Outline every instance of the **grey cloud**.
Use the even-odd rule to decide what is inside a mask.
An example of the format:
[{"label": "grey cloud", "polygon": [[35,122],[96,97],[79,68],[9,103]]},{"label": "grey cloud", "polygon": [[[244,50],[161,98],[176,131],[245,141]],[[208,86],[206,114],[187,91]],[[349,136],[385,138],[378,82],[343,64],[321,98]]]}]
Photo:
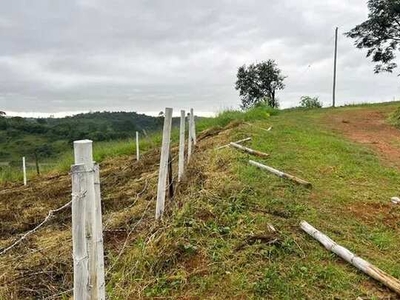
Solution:
[{"label": "grey cloud", "polygon": [[[332,74],[333,32],[334,26],[340,26],[342,33],[365,19],[367,13],[366,0],[249,0],[194,1],[134,0],[77,0],[73,1],[53,0],[41,0],[31,1],[16,0],[1,2],[0,8],[0,108],[7,111],[37,111],[48,112],[102,110],[115,110],[160,111],[166,106],[183,107],[193,106],[197,111],[215,111],[238,105],[239,99],[234,87],[237,66],[271,58],[276,59],[283,71],[287,76],[287,88],[278,94],[283,107],[297,105],[301,95],[317,95],[328,105],[330,101]],[[398,79],[395,75],[373,75],[373,65],[364,57],[365,53],[354,48],[351,41],[341,35],[339,43],[339,69],[338,92],[339,103],[388,99],[399,94]]]}]

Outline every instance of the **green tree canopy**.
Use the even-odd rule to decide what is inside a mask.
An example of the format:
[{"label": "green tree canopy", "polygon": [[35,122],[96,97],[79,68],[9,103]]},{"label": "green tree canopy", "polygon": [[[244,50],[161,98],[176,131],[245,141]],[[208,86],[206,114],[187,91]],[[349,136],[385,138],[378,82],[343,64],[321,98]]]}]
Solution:
[{"label": "green tree canopy", "polygon": [[394,61],[396,57],[396,53],[399,49],[400,37],[400,0],[368,0],[369,15],[367,20],[353,28],[354,29],[344,34],[347,36],[354,39],[356,47],[361,49],[364,48],[368,49],[367,57],[371,57],[373,62],[377,63],[375,67],[375,73],[386,71],[387,72],[391,72],[398,66]]},{"label": "green tree canopy", "polygon": [[250,107],[258,103],[263,102],[274,108],[279,106],[275,91],[284,89],[285,86],[283,82],[286,77],[282,75],[281,71],[274,60],[268,60],[255,64],[251,64],[248,66],[244,65],[238,68],[237,79],[235,88],[239,91],[242,103],[241,105],[242,109]]}]

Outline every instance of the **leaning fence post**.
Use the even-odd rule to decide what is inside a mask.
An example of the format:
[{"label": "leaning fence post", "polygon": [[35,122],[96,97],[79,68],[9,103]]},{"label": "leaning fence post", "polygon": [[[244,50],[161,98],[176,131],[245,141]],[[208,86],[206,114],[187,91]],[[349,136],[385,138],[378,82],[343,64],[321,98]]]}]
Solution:
[{"label": "leaning fence post", "polygon": [[23,181],[25,187],[27,185],[27,181],[26,166],[26,162],[25,157],[22,157],[22,161],[23,177]]},{"label": "leaning fence post", "polygon": [[163,215],[165,203],[166,185],[168,169],[168,160],[170,148],[170,141],[172,121],[172,112],[173,112],[172,108],[165,108],[164,120],[163,135],[161,152],[159,173],[157,194],[156,213],[156,219],[158,219]]},{"label": "leaning fence post", "polygon": [[97,245],[97,262],[96,266],[97,278],[97,285],[99,300],[105,300],[105,286],[104,263],[104,256],[103,235],[102,214],[101,201],[100,174],[99,165],[95,163],[94,168],[95,201],[95,211],[96,227],[96,231],[94,235],[96,241],[94,241]]},{"label": "leaning fence post", "polygon": [[195,123],[195,119],[194,115],[193,108],[191,108],[191,120],[192,118],[191,122],[191,126],[190,130],[192,131],[192,135],[193,145],[195,146],[197,142],[196,135]]},{"label": "leaning fence post", "polygon": [[80,299],[84,300],[89,299],[89,295],[88,286],[89,282],[88,259],[86,240],[85,219],[86,183],[87,185],[86,178],[87,174],[84,164],[80,164],[71,166],[72,180],[72,229],[73,251],[73,293],[74,299]]},{"label": "leaning fence post", "polygon": [[90,299],[98,299],[97,264],[97,245],[95,241],[97,229],[96,223],[97,224],[95,211],[96,207],[95,202],[96,204],[94,181],[94,168],[92,150],[92,140],[82,140],[74,142],[74,150],[75,164],[84,164],[84,171],[86,175],[85,212],[85,234],[88,257],[88,267],[89,275],[88,294],[90,295]]},{"label": "leaning fence post", "polygon": [[192,134],[192,120],[191,113],[189,113],[188,116],[188,144],[187,163],[189,163],[192,152],[192,141],[193,143]]},{"label": "leaning fence post", "polygon": [[136,153],[137,161],[139,161],[139,133],[140,132],[136,131]]},{"label": "leaning fence post", "polygon": [[184,162],[185,158],[184,158],[185,138],[185,110],[181,110],[180,126],[180,130],[179,149],[179,153],[178,172],[178,182],[180,182],[182,178],[184,171]]}]

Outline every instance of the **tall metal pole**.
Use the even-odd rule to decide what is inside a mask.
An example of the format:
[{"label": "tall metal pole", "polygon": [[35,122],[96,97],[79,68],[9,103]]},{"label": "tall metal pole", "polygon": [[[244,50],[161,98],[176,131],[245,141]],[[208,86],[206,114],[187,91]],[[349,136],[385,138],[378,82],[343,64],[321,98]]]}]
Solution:
[{"label": "tall metal pole", "polygon": [[333,102],[332,106],[335,107],[336,97],[336,86],[337,68],[337,57],[338,39],[338,27],[336,27],[335,32],[335,43],[334,60],[334,67],[333,84]]}]

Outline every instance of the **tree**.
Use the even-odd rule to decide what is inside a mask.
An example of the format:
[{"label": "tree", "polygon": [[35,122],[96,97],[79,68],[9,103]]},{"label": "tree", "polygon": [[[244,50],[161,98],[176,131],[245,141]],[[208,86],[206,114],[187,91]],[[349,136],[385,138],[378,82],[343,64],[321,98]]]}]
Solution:
[{"label": "tree", "polygon": [[0,111],[0,117],[2,117],[6,116],[6,113],[4,111]]},{"label": "tree", "polygon": [[300,107],[305,108],[322,108],[322,103],[320,102],[318,97],[302,96],[300,99]]},{"label": "tree", "polygon": [[286,77],[282,75],[281,71],[274,60],[270,60],[255,64],[251,64],[248,66],[244,65],[239,68],[237,73],[236,90],[238,90],[242,101],[241,108],[244,109],[251,107],[258,103],[263,102],[274,108],[278,107],[278,101],[276,98],[276,91],[284,89],[285,86],[283,82]]},{"label": "tree", "polygon": [[392,72],[398,65],[394,62],[400,41],[400,0],[368,0],[369,15],[367,20],[353,28],[354,29],[344,34],[348,37],[355,39],[355,46],[360,49],[364,48],[368,49],[367,57],[371,57],[373,62],[377,63],[375,67],[375,73],[385,72]]}]

